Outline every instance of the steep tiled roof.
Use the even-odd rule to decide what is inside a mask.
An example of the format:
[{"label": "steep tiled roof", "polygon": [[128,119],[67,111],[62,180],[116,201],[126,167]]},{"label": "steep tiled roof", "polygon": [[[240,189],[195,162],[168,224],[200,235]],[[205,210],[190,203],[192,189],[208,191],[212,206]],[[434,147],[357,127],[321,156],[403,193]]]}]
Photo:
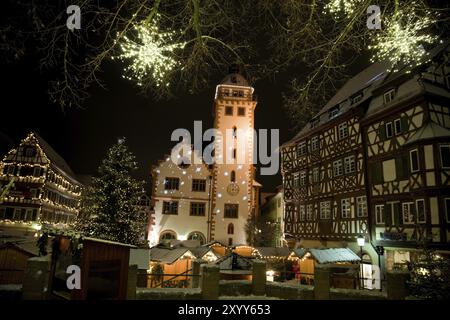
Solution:
[{"label": "steep tiled roof", "polygon": [[33,134],[37,140],[40,146],[46,155],[50,160],[54,166],[55,166],[60,170],[69,176],[75,179],[76,175],[75,174],[65,160],[46,142],[41,136],[34,132],[33,133]]}]

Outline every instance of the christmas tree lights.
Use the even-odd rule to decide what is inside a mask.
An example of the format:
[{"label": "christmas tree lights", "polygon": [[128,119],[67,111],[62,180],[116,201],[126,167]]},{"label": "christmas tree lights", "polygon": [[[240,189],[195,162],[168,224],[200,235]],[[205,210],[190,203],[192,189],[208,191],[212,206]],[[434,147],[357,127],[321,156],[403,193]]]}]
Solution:
[{"label": "christmas tree lights", "polygon": [[368,47],[374,51],[371,61],[389,61],[391,71],[398,71],[400,61],[405,66],[413,67],[424,59],[427,53],[423,46],[425,44],[432,44],[437,41],[438,37],[427,33],[426,29],[430,28],[436,21],[428,15],[421,17],[414,16],[414,12],[399,11],[393,17],[385,22],[385,25],[381,32],[374,37],[374,44]]},{"label": "christmas tree lights", "polygon": [[129,60],[130,64],[124,69],[124,78],[135,81],[139,86],[143,86],[145,80],[151,77],[157,86],[170,86],[166,76],[179,64],[175,56],[175,50],[184,48],[186,42],[176,42],[175,39],[179,36],[178,32],[172,31],[163,31],[158,27],[159,19],[156,19],[153,24],[149,25],[143,23],[133,26],[136,33],[136,38],[134,39],[124,36],[120,45],[122,52],[117,58],[125,62]]}]

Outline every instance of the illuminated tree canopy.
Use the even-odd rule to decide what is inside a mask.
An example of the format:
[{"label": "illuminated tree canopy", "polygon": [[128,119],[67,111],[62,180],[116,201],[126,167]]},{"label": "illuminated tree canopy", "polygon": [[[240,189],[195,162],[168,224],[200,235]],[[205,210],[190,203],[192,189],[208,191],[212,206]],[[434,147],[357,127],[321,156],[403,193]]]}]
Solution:
[{"label": "illuminated tree canopy", "polygon": [[[54,76],[49,86],[50,99],[62,107],[81,106],[93,85],[104,85],[101,72],[107,63],[118,63],[123,70],[123,77],[132,81],[141,92],[161,98],[171,97],[182,90],[193,93],[204,89],[218,73],[223,74],[231,62],[244,66],[245,76],[252,82],[265,78],[276,79],[279,74],[289,74],[291,81],[286,87],[284,103],[286,110],[298,126],[315,112],[348,77],[349,69],[358,57],[367,56],[373,60],[388,59],[394,68],[399,63],[414,65],[422,57],[423,49],[436,44],[448,31],[448,9],[445,2],[434,0],[381,0],[376,3],[381,9],[381,31],[367,28],[368,7],[374,3],[368,0],[263,0],[245,1],[223,0],[219,1],[181,0],[166,1],[160,0],[88,1],[84,0],[44,1],[9,1],[11,15],[0,24],[0,46],[4,59],[19,60],[31,52],[39,58],[38,67]],[[69,30],[66,26],[67,15],[66,8],[70,5],[78,5],[81,10],[81,29]]]}]

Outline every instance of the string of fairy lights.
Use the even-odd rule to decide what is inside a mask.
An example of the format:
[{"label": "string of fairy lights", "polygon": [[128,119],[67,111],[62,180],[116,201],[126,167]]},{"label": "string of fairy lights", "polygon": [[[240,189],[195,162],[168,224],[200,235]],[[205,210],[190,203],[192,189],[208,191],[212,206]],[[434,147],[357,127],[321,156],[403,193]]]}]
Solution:
[{"label": "string of fairy lights", "polygon": [[121,40],[120,46],[121,52],[117,57],[112,57],[112,59],[119,59],[130,64],[124,68],[124,78],[130,80],[135,80],[138,86],[143,86],[145,80],[150,76],[155,82],[156,86],[170,86],[166,76],[179,65],[175,53],[179,49],[183,49],[186,43],[184,42],[176,42],[175,39],[179,37],[179,33],[171,30],[163,31],[158,27],[160,18],[158,15],[153,20],[153,22],[148,24],[144,22],[133,26],[136,36],[132,38],[126,35],[116,41]]},{"label": "string of fairy lights", "polygon": [[[439,38],[435,35],[428,33],[431,27],[436,24],[437,20],[429,11],[423,9],[418,1],[411,1],[406,9],[399,9],[399,0],[394,0],[394,12],[390,17],[385,15],[382,19],[383,27],[379,30],[374,30],[374,34],[370,41],[372,44],[367,47],[372,53],[371,62],[382,61],[387,61],[390,66],[387,71],[397,72],[400,66],[408,67],[412,67],[425,60],[428,54],[423,46],[433,44],[437,42]],[[337,18],[344,16],[348,17],[355,13],[361,3],[359,0],[332,0],[324,7],[325,11]]]},{"label": "string of fairy lights", "polygon": [[[170,85],[168,75],[182,63],[177,51],[185,48],[187,41],[180,40],[183,36],[182,32],[169,29],[161,29],[161,15],[155,15],[151,22],[143,21],[133,26],[134,36],[125,35],[117,37],[116,41],[119,45],[121,51],[119,55],[111,58],[118,59],[127,64],[124,70],[123,78],[134,81],[138,86],[142,86],[152,79],[157,87]],[[381,30],[373,30],[373,36],[368,40],[372,43],[368,48],[372,53],[372,62],[386,60],[390,62],[394,71],[400,62],[404,65],[413,66],[424,59],[426,53],[422,45],[435,43],[438,38],[427,31],[436,23],[436,18],[431,16],[426,10],[415,10],[421,6],[415,1],[409,2],[407,10],[398,10],[398,0],[396,0],[395,11],[390,17],[383,14],[382,20],[383,26]],[[330,14],[335,18],[350,17],[359,9],[363,2],[359,0],[330,0],[324,7],[324,14]]]},{"label": "string of fairy lights", "polygon": [[400,65],[413,66],[424,60],[429,53],[423,47],[424,44],[432,44],[439,40],[437,36],[423,32],[435,24],[435,20],[428,15],[419,18],[410,13],[400,10],[397,14],[385,22],[385,27],[382,32],[376,34],[374,38],[374,44],[369,47],[374,53],[370,62],[381,61],[388,61],[392,71],[397,72]]}]

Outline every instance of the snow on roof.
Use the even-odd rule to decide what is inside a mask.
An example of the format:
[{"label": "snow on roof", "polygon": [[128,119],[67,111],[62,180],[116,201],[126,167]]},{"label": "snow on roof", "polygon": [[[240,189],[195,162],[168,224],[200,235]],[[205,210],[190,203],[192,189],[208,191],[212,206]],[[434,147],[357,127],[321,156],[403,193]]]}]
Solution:
[{"label": "snow on roof", "polygon": [[297,257],[301,259],[309,252],[313,258],[320,264],[334,263],[341,262],[356,262],[361,260],[359,256],[354,253],[351,249],[347,248],[331,248],[317,249],[299,248],[292,251]]},{"label": "snow on roof", "polygon": [[222,85],[244,86],[250,87],[249,83],[241,74],[237,73],[231,73],[226,76],[223,79],[220,83]]},{"label": "snow on roof", "polygon": [[185,248],[170,248],[158,247],[154,247],[150,249],[150,260],[168,264],[172,264],[173,263],[184,256],[186,253],[192,255],[193,257],[193,254],[189,249]]},{"label": "snow on roof", "polygon": [[54,166],[74,180],[75,180],[76,175],[75,174],[67,163],[41,136],[34,132],[32,132],[32,133],[38,142],[40,146],[46,155]]},{"label": "snow on roof", "polygon": [[255,249],[256,253],[263,257],[269,257],[273,256],[278,257],[287,257],[290,255],[291,251],[289,248],[285,247],[255,247]]},{"label": "snow on roof", "polygon": [[[371,97],[373,91],[379,83],[381,83],[387,75],[386,70],[388,66],[386,62],[376,62],[365,69],[347,81],[346,83],[327,103],[312,119],[316,121],[314,127],[309,123],[303,127],[301,131],[285,144],[289,144],[298,140],[305,136],[315,128],[325,124],[334,119],[336,117],[330,117],[329,111],[336,107],[339,111],[338,115],[341,115],[360,105]],[[355,95],[361,95],[361,98],[357,102],[351,101]]]},{"label": "snow on roof", "polygon": [[98,238],[86,237],[82,237],[82,241],[90,241],[100,243],[115,245],[128,247],[131,248],[137,248],[136,246],[129,244],[122,243],[108,240]]},{"label": "snow on roof", "polygon": [[246,258],[237,254],[237,253],[233,252],[219,259],[214,263],[219,266],[221,271],[222,270],[250,270],[252,266],[252,262],[251,259]]}]

